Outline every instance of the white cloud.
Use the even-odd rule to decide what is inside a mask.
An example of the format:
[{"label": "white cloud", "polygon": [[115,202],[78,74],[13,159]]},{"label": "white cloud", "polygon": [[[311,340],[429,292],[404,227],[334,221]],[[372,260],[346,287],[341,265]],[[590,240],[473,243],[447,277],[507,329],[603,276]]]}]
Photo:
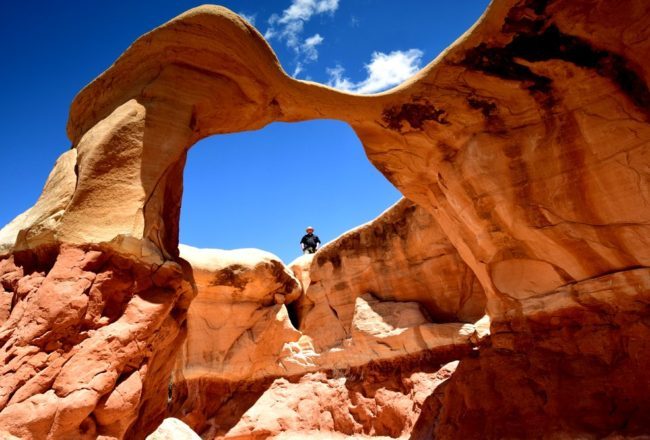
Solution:
[{"label": "white cloud", "polygon": [[271,39],[277,35],[276,31],[272,28],[268,28],[263,35],[266,40],[270,40]]},{"label": "white cloud", "polygon": [[335,88],[348,91],[352,91],[356,85],[348,79],[343,77],[344,69],[342,66],[338,65],[335,67],[326,69],[327,73],[330,78],[326,85],[328,85]]},{"label": "white cloud", "polygon": [[295,78],[303,71],[303,67],[302,63],[298,62],[294,71],[291,76]]},{"label": "white cloud", "polygon": [[316,47],[325,40],[320,34],[316,34],[308,38],[303,40],[302,35],[305,24],[315,15],[328,13],[333,14],[338,8],[339,0],[292,0],[291,5],[280,14],[272,14],[268,20],[269,28],[265,31],[264,36],[267,40],[275,38],[286,43],[286,45],[294,51],[296,55],[296,71],[302,71],[305,63],[316,61],[318,58],[318,51]]},{"label": "white cloud", "polygon": [[339,0],[293,0],[289,8],[285,9],[278,21],[281,24],[285,24],[294,21],[309,21],[313,15],[318,14],[335,12],[338,8]]},{"label": "white cloud", "polygon": [[313,61],[317,60],[318,56],[318,52],[316,47],[324,41],[324,39],[321,35],[317,33],[311,37],[307,38],[301,46],[300,50],[308,61]]},{"label": "white cloud", "polygon": [[357,83],[352,81],[344,76],[344,68],[338,64],[336,67],[327,69],[327,72],[330,78],[326,84],[339,89],[364,94],[374,93],[382,91],[401,83],[413,75],[420,69],[423,52],[418,49],[411,49],[404,51],[394,51],[387,54],[380,52],[373,52],[370,63],[364,65],[367,72],[367,78]]},{"label": "white cloud", "polygon": [[250,15],[243,12],[236,13],[247,21],[252,25],[255,26],[256,14],[250,14]]}]

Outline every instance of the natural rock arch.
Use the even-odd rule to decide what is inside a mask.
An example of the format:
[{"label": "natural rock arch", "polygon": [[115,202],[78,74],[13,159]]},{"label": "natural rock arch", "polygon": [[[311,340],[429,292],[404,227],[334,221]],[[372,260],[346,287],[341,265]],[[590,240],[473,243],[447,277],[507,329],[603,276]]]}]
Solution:
[{"label": "natural rock arch", "polygon": [[[485,289],[494,334],[482,358],[465,362],[451,383],[460,392],[450,394],[437,431],[442,436],[473,433],[482,426],[488,436],[521,435],[536,430],[606,434],[620,428],[636,434],[649,428],[638,414],[646,413],[648,351],[644,345],[650,333],[646,324],[634,324],[646,316],[650,278],[648,178],[650,25],[650,6],[642,1],[505,0],[493,2],[481,20],[462,38],[409,82],[379,96],[356,96],[288,77],[258,32],[224,7],[205,6],[193,9],[138,39],[109,69],[78,94],[72,105],[67,131],[74,147],[60,158],[37,205],[0,231],[0,245],[5,289],[20,296],[12,301],[0,339],[7,381],[2,383],[0,422],[26,433],[36,428],[18,417],[20,402],[48,402],[70,411],[43,414],[33,420],[50,420],[55,435],[83,425],[82,432],[93,432],[86,417],[94,411],[95,428],[117,437],[125,430],[122,396],[130,396],[129,422],[140,411],[136,432],[164,411],[151,390],[165,381],[165,361],[182,335],[182,319],[192,292],[177,256],[178,216],[182,191],[182,169],[188,147],[207,135],[259,128],[270,122],[326,118],[340,119],[352,125],[373,164],[412,201],[428,209]],[[537,359],[538,364],[516,363],[516,373],[536,383],[518,386],[536,402],[534,424],[508,424],[488,414],[505,403],[510,414],[527,415],[516,393],[504,403],[494,396],[478,404],[468,403],[463,373],[482,366],[485,376],[475,376],[469,386],[481,390],[492,371],[523,355]],[[101,360],[101,344],[126,328],[133,330],[118,347],[127,351],[88,377],[75,377],[84,366],[70,347]],[[125,270],[135,293],[88,318],[94,286],[104,300],[112,288],[108,279]],[[571,362],[577,372],[598,364],[597,381],[614,383],[600,397],[583,392],[595,387],[585,372],[565,388],[543,378],[556,378],[561,362]],[[52,316],[31,325],[21,310],[35,302]],[[78,345],[71,338],[59,347],[54,340],[91,321]],[[598,348],[577,327],[591,326],[611,344]],[[587,410],[571,409],[569,395],[584,395]],[[127,346],[129,337],[149,346],[144,357]],[[455,418],[469,406],[472,422],[462,426]],[[615,379],[614,368],[627,375],[636,388]],[[63,360],[68,372],[50,371],[57,358]],[[585,413],[594,408],[603,419],[595,423]],[[52,308],[47,294],[69,308]],[[537,342],[531,330],[550,334]],[[545,363],[551,345],[554,362]],[[76,294],[60,287],[72,283]],[[602,401],[615,402],[613,412]],[[32,294],[33,302],[18,301]]]}]

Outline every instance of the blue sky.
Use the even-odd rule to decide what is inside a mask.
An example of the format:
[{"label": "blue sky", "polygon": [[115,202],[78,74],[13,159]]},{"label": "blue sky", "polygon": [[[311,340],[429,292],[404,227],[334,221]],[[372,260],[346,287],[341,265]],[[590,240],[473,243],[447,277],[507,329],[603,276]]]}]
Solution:
[{"label": "blue sky", "polygon": [[[195,145],[190,152],[185,173],[185,189],[181,220],[181,242],[194,246],[223,248],[256,247],[275,253],[288,263],[300,254],[298,243],[306,225],[313,225],[324,243],[378,215],[401,197],[398,191],[369,163],[352,129],[342,122],[322,120],[292,124],[274,123],[259,131],[209,137]],[[201,2],[174,0],[115,2],[105,0],[25,1],[3,3],[0,48],[4,56],[0,71],[2,172],[0,198],[0,227],[34,203],[56,158],[71,146],[65,132],[69,106],[78,91],[106,68],[139,36]],[[476,21],[487,5],[487,0],[426,1],[422,0],[297,0],[269,1],[239,0],[219,3],[249,18],[271,44],[286,71],[291,75],[362,93],[372,93],[393,87],[426,65]]]}]

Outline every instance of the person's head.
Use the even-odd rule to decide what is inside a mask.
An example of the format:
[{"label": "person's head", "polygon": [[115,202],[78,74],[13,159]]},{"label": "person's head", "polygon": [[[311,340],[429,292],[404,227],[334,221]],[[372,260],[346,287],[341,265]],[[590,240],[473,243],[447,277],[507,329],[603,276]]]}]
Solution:
[{"label": "person's head", "polygon": [[313,233],[314,229],[312,226],[308,226],[306,229],[307,234],[309,234]]}]

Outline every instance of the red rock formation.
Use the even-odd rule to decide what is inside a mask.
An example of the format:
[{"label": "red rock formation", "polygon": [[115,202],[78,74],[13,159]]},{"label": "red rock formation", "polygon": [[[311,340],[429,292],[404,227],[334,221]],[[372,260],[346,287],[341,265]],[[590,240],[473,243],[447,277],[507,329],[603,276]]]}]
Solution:
[{"label": "red rock formation", "polygon": [[378,96],[356,96],[287,77],[263,38],[247,23],[223,8],[208,6],[193,9],[140,38],[105,72],[79,93],[72,104],[68,128],[74,150],[61,156],[36,205],[0,231],[1,318],[0,430],[26,438],[69,435],[141,438],[164,417],[164,391],[173,353],[180,344],[190,292],[177,245],[183,167],[188,147],[208,135],[260,128],[269,122],[332,118],[348,122],[359,136],[370,160],[413,202],[428,212],[484,289],[493,333],[473,358],[463,360],[445,389],[442,412],[425,416],[438,437],[513,437],[533,435],[541,437],[635,435],[650,433],[647,398],[648,285],[650,261],[649,144],[650,3],[640,0],[496,0],[472,29],[408,83]]},{"label": "red rock formation", "polygon": [[1,281],[5,296],[12,296],[9,318],[4,322],[0,336],[2,366],[0,386],[0,427],[21,438],[70,438],[123,437],[130,427],[135,430],[154,428],[149,423],[165,413],[168,381],[171,364],[182,335],[180,316],[194,293],[178,264],[170,262],[154,267],[100,248],[63,245],[44,254],[18,253],[0,262]]},{"label": "red rock formation", "polygon": [[[206,412],[193,412],[186,422],[194,427],[205,438],[226,439],[287,438],[362,438],[369,437],[392,438],[410,436],[425,439],[431,427],[423,419],[440,408],[439,386],[448,379],[456,367],[456,363],[441,365],[445,358],[452,358],[460,354],[449,352],[443,356],[403,359],[395,363],[377,363],[347,370],[326,371],[285,378],[279,378],[235,384],[208,380],[192,383],[189,392],[201,398],[189,401]],[[422,414],[423,407],[429,411]]]},{"label": "red rock formation", "polygon": [[[422,372],[423,365],[419,365],[417,373],[403,369],[404,361],[394,365],[386,365],[374,371],[370,368],[338,375],[320,373],[308,374],[296,380],[278,379],[271,384],[254,404],[224,436],[215,438],[232,439],[251,439],[269,436],[273,438],[310,438],[317,433],[326,438],[337,438],[337,432],[344,438],[378,438],[396,438],[412,432],[420,414],[419,409],[425,401],[455,370],[455,363],[445,365],[436,372]],[[387,374],[388,370],[396,368],[399,374]],[[364,378],[368,375],[374,375],[372,382]]]}]

